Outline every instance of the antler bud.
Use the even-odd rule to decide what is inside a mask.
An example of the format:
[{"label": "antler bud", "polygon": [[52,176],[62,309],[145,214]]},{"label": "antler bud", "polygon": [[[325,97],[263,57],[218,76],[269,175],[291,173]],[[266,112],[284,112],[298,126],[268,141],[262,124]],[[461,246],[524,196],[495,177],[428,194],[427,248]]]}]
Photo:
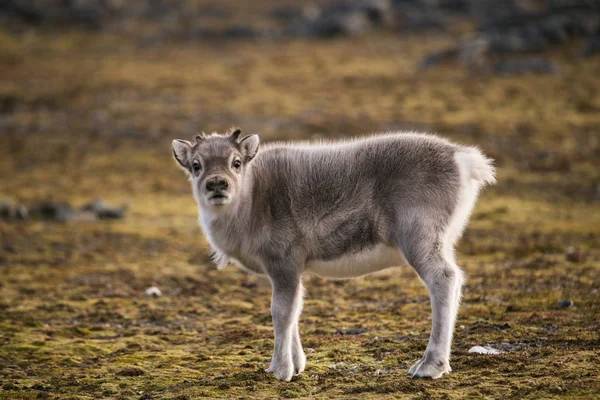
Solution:
[{"label": "antler bud", "polygon": [[230,140],[235,143],[236,142],[237,142],[241,133],[241,129],[236,129],[231,133],[230,138]]},{"label": "antler bud", "polygon": [[201,142],[202,140],[206,139],[206,136],[204,132],[201,133],[196,135],[195,139],[197,144]]}]

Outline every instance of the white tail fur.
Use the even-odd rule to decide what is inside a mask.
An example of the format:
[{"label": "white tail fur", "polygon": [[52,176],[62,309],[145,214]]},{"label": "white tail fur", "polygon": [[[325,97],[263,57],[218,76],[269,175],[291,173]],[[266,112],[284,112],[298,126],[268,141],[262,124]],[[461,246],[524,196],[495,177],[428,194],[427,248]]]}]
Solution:
[{"label": "white tail fur", "polygon": [[456,153],[456,160],[463,171],[467,172],[468,176],[482,184],[492,184],[496,182],[495,173],[495,168],[491,159],[485,157],[477,148],[471,147],[472,148],[462,149]]}]

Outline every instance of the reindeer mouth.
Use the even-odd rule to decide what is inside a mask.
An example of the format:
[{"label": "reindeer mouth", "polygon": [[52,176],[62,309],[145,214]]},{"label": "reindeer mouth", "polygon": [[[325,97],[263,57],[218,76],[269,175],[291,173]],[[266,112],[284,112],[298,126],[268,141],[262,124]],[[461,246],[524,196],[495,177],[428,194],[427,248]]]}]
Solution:
[{"label": "reindeer mouth", "polygon": [[217,192],[208,198],[208,203],[214,205],[223,205],[229,203],[230,199],[229,195],[227,193],[223,192]]}]

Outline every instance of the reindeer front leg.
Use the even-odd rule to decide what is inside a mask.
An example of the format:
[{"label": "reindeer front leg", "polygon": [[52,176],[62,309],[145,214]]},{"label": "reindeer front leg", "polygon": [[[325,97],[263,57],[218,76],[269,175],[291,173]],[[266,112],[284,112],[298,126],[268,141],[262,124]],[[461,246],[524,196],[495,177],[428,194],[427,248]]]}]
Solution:
[{"label": "reindeer front leg", "polygon": [[298,320],[301,313],[303,289],[299,270],[293,267],[294,263],[272,262],[267,266],[267,272],[272,284],[272,297],[271,310],[274,332],[274,351],[270,366],[266,371],[272,373],[279,379],[290,381],[293,375],[304,370],[305,358],[300,341],[298,330]]}]

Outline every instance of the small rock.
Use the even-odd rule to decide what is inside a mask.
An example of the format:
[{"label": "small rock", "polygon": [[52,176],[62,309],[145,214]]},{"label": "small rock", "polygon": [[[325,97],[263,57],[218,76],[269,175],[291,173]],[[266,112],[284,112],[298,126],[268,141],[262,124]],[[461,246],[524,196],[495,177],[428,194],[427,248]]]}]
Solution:
[{"label": "small rock", "polygon": [[516,75],[529,73],[544,74],[559,74],[559,69],[548,60],[540,57],[532,57],[530,58],[515,60],[510,60],[494,65],[494,72],[499,75]]},{"label": "small rock", "polygon": [[148,296],[154,297],[158,297],[162,296],[162,293],[160,289],[155,285],[153,285],[145,290],[145,294]]},{"label": "small rock", "polygon": [[11,219],[12,215],[12,205],[7,201],[0,201],[0,218],[5,219]]},{"label": "small rock", "polygon": [[127,209],[127,205],[123,205],[121,208],[107,206],[101,198],[96,198],[89,203],[83,206],[81,210],[85,212],[90,212],[94,213],[95,217],[99,219],[119,219],[123,218]]},{"label": "small rock", "polygon": [[385,25],[391,24],[392,20],[392,3],[388,0],[364,0],[358,3],[360,8],[366,15],[371,23],[376,26]]},{"label": "small rock", "polygon": [[572,246],[567,248],[565,254],[566,261],[578,263],[583,261],[585,257],[584,253],[579,249],[575,247]]},{"label": "small rock", "polygon": [[359,335],[368,331],[364,328],[347,328],[345,329],[340,329],[336,330],[336,333],[338,333],[342,335]]},{"label": "small rock", "polygon": [[129,367],[131,368],[126,368],[118,372],[117,375],[122,376],[126,376],[130,377],[135,376],[140,376],[145,375],[145,371],[140,368],[134,367]]},{"label": "small rock", "polygon": [[16,211],[13,203],[12,203],[8,201],[4,201],[0,202],[0,219],[7,220],[14,220],[16,217]]},{"label": "small rock", "polygon": [[358,12],[337,16],[329,17],[321,19],[311,27],[311,29],[307,36],[327,37],[342,36],[351,36],[366,32],[371,27],[371,23],[368,17],[365,14]]},{"label": "small rock", "polygon": [[49,220],[57,222],[63,222],[71,220],[73,216],[73,210],[70,204],[66,203],[56,203],[48,201],[49,202],[43,202],[38,204],[32,211],[35,215],[44,220]]},{"label": "small rock", "polygon": [[295,20],[301,19],[286,29],[283,34],[299,37],[314,37],[327,38],[341,36],[352,36],[364,33],[374,28],[392,24],[392,6],[390,0],[363,0],[358,2],[354,1],[340,1],[332,2],[322,7],[305,7],[301,13],[296,12]]},{"label": "small rock", "polygon": [[332,369],[343,369],[347,366],[346,365],[345,363],[341,361],[342,362],[333,363],[329,365],[329,368]]},{"label": "small rock", "polygon": [[514,344],[506,343],[501,343],[500,348],[504,351],[518,351],[532,347],[532,345],[527,343],[518,343]]},{"label": "small rock", "polygon": [[24,220],[28,219],[29,215],[28,209],[23,205],[17,205],[15,209],[15,215],[16,219],[20,220]]},{"label": "small rock", "polygon": [[81,207],[82,211],[89,211],[96,212],[101,209],[105,207],[105,205],[103,199],[99,198],[95,198],[89,203]]},{"label": "small rock", "polygon": [[142,350],[142,346],[138,343],[128,343],[126,347],[130,350],[138,351]]},{"label": "small rock", "polygon": [[475,346],[468,350],[469,353],[473,353],[487,355],[496,355],[501,353],[500,351],[489,346]]},{"label": "small rock", "polygon": [[257,287],[258,285],[258,281],[256,280],[246,279],[242,282],[242,286],[245,288],[252,289]]},{"label": "small rock", "polygon": [[127,208],[128,207],[124,206],[120,208],[112,208],[106,207],[96,212],[96,216],[100,219],[120,219],[124,217]]},{"label": "small rock", "polygon": [[574,304],[573,300],[569,299],[565,300],[562,300],[558,302],[558,307],[561,308],[570,308],[574,306]]},{"label": "small rock", "polygon": [[27,208],[24,206],[19,204],[15,204],[9,201],[0,200],[0,219],[9,220],[24,220],[28,218],[29,214]]},{"label": "small rock", "polygon": [[378,369],[373,373],[378,376],[388,374],[392,371],[391,370],[390,368],[380,368],[382,369]]}]

